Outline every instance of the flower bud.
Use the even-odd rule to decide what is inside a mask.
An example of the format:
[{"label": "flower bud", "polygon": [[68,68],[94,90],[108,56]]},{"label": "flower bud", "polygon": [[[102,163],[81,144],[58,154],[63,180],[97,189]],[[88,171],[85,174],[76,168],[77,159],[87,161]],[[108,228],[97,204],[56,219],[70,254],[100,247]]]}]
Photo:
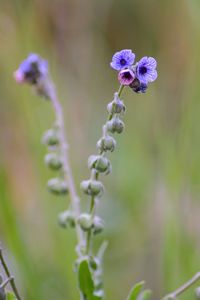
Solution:
[{"label": "flower bud", "polygon": [[103,219],[99,218],[101,217],[95,216],[93,222],[93,233],[96,234],[101,233],[103,231],[104,227],[104,223]]},{"label": "flower bud", "polygon": [[68,228],[69,227],[74,228],[76,223],[75,220],[74,213],[71,211],[63,211],[65,212],[60,213],[58,217],[58,222],[60,226],[64,228]]},{"label": "flower bud", "polygon": [[97,270],[100,263],[98,258],[96,257],[94,257],[90,256],[89,259],[89,264],[91,268],[95,271]]},{"label": "flower bud", "polygon": [[50,129],[44,133],[42,140],[42,142],[48,146],[54,146],[59,144],[59,138],[58,133],[57,131],[53,129]]},{"label": "flower bud", "polygon": [[100,155],[97,156],[93,155],[89,157],[88,162],[88,166],[90,169],[95,168],[97,171],[102,173],[110,170],[110,162],[107,158]]},{"label": "flower bud", "polygon": [[63,195],[67,193],[68,191],[68,187],[65,181],[59,178],[53,178],[48,181],[47,186],[50,192],[51,192],[56,195]]},{"label": "flower bud", "polygon": [[53,170],[59,170],[62,166],[62,162],[59,156],[55,153],[48,153],[45,157],[45,164]]},{"label": "flower bud", "polygon": [[85,193],[92,196],[96,196],[98,195],[100,196],[103,192],[104,188],[103,184],[99,181],[95,180],[85,180],[81,182],[81,188],[84,192]]},{"label": "flower bud", "polygon": [[107,122],[106,124],[108,131],[109,131],[113,133],[117,132],[118,133],[120,134],[120,132],[121,134],[125,126],[123,122],[123,121],[118,118],[114,117],[114,118]]},{"label": "flower bud", "polygon": [[107,109],[110,114],[119,113],[124,112],[125,110],[125,106],[123,102],[118,96],[119,95],[115,95],[115,96],[114,100],[107,105]]},{"label": "flower bud", "polygon": [[140,82],[137,78],[129,85],[132,90],[137,93],[145,93],[148,87],[149,86],[145,83]]},{"label": "flower bud", "polygon": [[114,138],[110,136],[108,136],[101,138],[97,143],[97,148],[98,148],[100,152],[107,151],[112,151],[110,152],[114,151],[114,150],[116,146],[116,142]]},{"label": "flower bud", "polygon": [[84,213],[80,215],[78,219],[78,222],[81,227],[84,231],[87,231],[91,229],[93,223],[92,216],[90,214]]}]

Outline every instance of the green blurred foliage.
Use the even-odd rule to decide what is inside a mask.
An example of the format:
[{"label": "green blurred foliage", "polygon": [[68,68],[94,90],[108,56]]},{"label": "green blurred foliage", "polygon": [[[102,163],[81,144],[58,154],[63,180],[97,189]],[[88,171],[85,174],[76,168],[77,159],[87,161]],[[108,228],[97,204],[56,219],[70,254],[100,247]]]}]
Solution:
[{"label": "green blurred foliage", "polygon": [[[110,177],[102,178],[107,189],[98,211],[106,220],[106,229],[104,234],[95,241],[97,246],[103,237],[110,241],[105,257],[105,284],[107,299],[125,299],[132,284],[144,279],[156,298],[176,288],[200,269],[200,227],[199,223],[200,207],[200,128],[199,124],[200,100],[200,4],[198,0],[114,0],[41,0],[1,0],[0,19],[0,93],[1,97],[0,122],[0,235],[12,270],[25,299],[33,300],[38,299],[78,299],[77,280],[73,270],[75,239],[74,232],[61,230],[56,223],[58,213],[67,207],[68,203],[64,197],[60,199],[49,195],[45,188],[46,182],[53,174],[42,164],[46,149],[40,143],[41,135],[53,123],[53,114],[50,104],[31,93],[30,88],[18,86],[14,81],[12,74],[20,62],[31,52],[37,52],[49,60],[50,69],[65,111],[66,126],[70,145],[70,156],[77,184],[89,174],[86,165],[87,157],[96,151],[95,144],[101,133],[101,126],[106,118],[106,105],[112,98],[113,93],[118,87],[115,73],[109,66],[112,55],[117,50],[130,47],[139,58],[145,55],[154,56],[158,61],[159,79],[150,86],[147,95],[137,95],[127,90],[123,96],[127,106],[125,134],[117,137],[117,149],[111,156],[113,171]],[[192,288],[182,299],[192,298],[193,292]],[[86,205],[86,199],[81,193],[83,209]]]}]

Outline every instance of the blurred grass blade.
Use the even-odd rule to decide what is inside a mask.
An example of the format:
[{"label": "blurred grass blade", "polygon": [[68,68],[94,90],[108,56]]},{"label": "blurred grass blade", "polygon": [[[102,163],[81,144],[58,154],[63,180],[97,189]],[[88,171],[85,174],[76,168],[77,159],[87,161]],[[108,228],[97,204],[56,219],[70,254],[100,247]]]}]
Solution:
[{"label": "blurred grass blade", "polygon": [[143,287],[145,283],[146,282],[142,281],[134,285],[129,294],[127,300],[136,300],[138,296],[141,291],[141,290]]}]

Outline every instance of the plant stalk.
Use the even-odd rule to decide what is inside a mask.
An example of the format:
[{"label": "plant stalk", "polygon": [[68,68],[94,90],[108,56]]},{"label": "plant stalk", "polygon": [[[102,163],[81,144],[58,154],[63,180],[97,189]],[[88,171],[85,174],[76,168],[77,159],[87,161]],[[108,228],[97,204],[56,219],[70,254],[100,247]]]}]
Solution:
[{"label": "plant stalk", "polygon": [[9,269],[3,256],[3,251],[1,247],[0,249],[0,260],[6,274],[10,282],[10,284],[16,297],[18,300],[22,300],[21,296],[20,296],[14,280],[14,278],[15,277],[11,276]]}]

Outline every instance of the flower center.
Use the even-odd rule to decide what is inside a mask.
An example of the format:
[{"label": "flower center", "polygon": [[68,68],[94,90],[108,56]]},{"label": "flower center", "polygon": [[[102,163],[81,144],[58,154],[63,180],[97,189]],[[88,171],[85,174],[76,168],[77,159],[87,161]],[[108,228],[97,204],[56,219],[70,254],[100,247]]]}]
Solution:
[{"label": "flower center", "polygon": [[122,66],[126,65],[126,61],[123,57],[121,60],[120,58],[120,63]]},{"label": "flower center", "polygon": [[147,74],[147,68],[145,66],[141,66],[143,67],[140,67],[140,72],[143,76],[146,72]]},{"label": "flower center", "polygon": [[132,76],[130,72],[128,71],[126,72],[124,72],[123,77],[126,79],[132,79]]}]

